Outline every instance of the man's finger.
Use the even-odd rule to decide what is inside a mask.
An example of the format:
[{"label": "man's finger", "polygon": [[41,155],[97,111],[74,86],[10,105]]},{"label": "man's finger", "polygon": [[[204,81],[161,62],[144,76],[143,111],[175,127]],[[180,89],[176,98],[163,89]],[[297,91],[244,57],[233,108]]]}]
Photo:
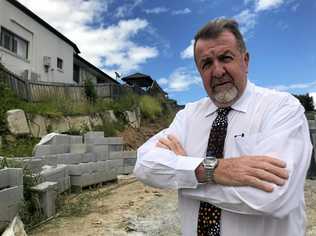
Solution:
[{"label": "man's finger", "polygon": [[169,150],[171,149],[166,145],[160,142],[160,141],[155,145],[158,147],[163,148]]},{"label": "man's finger", "polygon": [[246,185],[254,187],[258,189],[260,189],[266,192],[273,192],[273,185],[263,181],[257,178],[252,176],[248,176],[247,179],[248,184]]},{"label": "man's finger", "polygon": [[263,181],[272,183],[276,184],[280,186],[283,186],[285,184],[285,180],[276,175],[275,175],[270,172],[266,171],[262,169],[253,169],[249,172],[252,172],[251,175]]},{"label": "man's finger", "polygon": [[260,156],[256,157],[257,159],[257,161],[262,161],[267,162],[271,164],[279,167],[284,168],[286,167],[286,162],[283,161],[279,159],[273,157],[267,156]]},{"label": "man's finger", "polygon": [[287,180],[289,176],[288,171],[284,168],[274,165],[270,163],[264,162],[255,162],[257,163],[253,166],[256,168],[262,169],[271,173],[285,180]]}]

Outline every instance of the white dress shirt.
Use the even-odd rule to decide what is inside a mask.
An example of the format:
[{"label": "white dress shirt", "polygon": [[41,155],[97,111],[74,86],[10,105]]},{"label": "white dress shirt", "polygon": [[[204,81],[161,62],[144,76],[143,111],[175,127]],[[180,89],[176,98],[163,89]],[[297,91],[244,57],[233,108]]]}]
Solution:
[{"label": "white dress shirt", "polygon": [[[134,173],[138,179],[146,184],[156,187],[178,189],[178,195],[182,234],[186,236],[196,236],[198,214],[200,201],[205,201],[213,204],[222,209],[221,222],[221,236],[303,236],[305,232],[306,217],[304,207],[304,183],[311,156],[312,149],[307,122],[304,113],[304,108],[300,105],[299,101],[289,94],[258,87],[248,81],[246,89],[240,99],[233,105],[228,117],[228,124],[224,152],[224,158],[233,158],[245,155],[266,155],[276,157],[286,162],[289,178],[284,186],[274,186],[274,190],[271,194],[252,187],[242,187],[224,186],[217,184],[198,184],[195,174],[195,170],[202,161],[206,154],[207,144],[212,123],[216,116],[216,107],[208,97],[187,105],[184,109],[178,112],[170,127],[162,131],[150,139],[138,149],[137,160]],[[177,137],[187,153],[187,156],[180,156],[169,150],[156,147],[156,144],[160,138],[166,138],[166,134],[172,134]]]}]

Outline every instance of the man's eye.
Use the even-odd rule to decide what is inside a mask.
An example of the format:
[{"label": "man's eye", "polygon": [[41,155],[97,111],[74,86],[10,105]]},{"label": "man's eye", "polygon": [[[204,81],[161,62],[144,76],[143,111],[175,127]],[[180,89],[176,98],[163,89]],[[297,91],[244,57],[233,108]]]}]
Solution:
[{"label": "man's eye", "polygon": [[206,69],[210,67],[211,63],[212,62],[208,61],[204,63],[203,62],[202,69]]},{"label": "man's eye", "polygon": [[220,60],[224,62],[230,62],[234,59],[232,58],[234,57],[227,55],[220,57]]}]

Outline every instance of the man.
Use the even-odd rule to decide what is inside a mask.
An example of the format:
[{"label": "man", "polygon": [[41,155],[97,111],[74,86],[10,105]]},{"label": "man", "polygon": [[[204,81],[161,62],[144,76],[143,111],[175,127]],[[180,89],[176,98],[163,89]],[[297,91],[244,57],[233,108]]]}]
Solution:
[{"label": "man", "polygon": [[303,108],[295,98],[289,94],[270,90],[258,87],[247,80],[249,57],[244,41],[235,20],[217,19],[206,24],[195,36],[194,55],[197,68],[202,78],[208,97],[189,104],[177,114],[169,128],[160,132],[139,148],[137,161],[134,172],[137,178],[146,184],[157,187],[178,189],[179,207],[183,236],[201,235],[242,236],[303,236],[305,231],[304,192],[304,183],[312,148],[309,137],[308,127]]}]

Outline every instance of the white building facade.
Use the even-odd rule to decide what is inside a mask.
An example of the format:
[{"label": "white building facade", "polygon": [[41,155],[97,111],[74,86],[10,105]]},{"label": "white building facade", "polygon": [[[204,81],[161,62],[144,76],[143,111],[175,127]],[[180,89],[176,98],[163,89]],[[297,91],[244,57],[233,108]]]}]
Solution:
[{"label": "white building facade", "polygon": [[0,41],[0,62],[11,71],[24,78],[33,81],[39,81],[63,83],[75,83],[73,75],[74,55],[80,53],[78,47],[72,42],[21,4],[15,0],[0,0],[0,30],[1,34]]}]

